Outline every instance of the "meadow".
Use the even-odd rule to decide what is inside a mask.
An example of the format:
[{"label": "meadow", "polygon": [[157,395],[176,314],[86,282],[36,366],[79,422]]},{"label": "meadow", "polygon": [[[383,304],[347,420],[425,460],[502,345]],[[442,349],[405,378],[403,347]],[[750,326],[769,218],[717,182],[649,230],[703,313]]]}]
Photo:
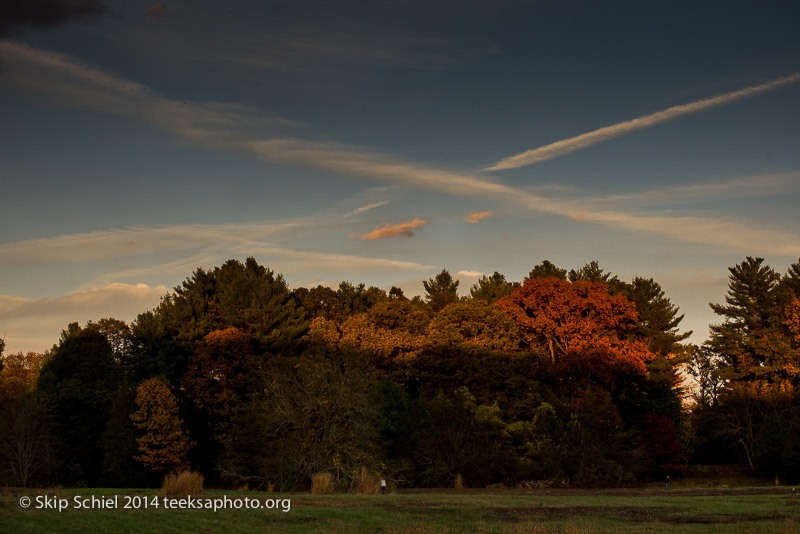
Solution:
[{"label": "meadow", "polygon": [[[800,494],[791,487],[709,488],[674,488],[668,491],[656,486],[647,488],[610,490],[554,489],[525,490],[507,489],[485,490],[411,490],[385,495],[312,495],[308,493],[273,493],[227,490],[205,490],[198,499],[230,503],[256,499],[262,504],[271,498],[272,508],[180,509],[180,501],[172,500],[167,510],[157,490],[70,489],[40,490],[5,489],[0,496],[0,530],[6,532],[126,532],[137,533],[194,532],[252,532],[256,531],[314,533],[381,532],[392,533],[539,533],[554,532],[577,533],[676,532],[745,532],[800,533]],[[64,502],[63,510],[42,508],[46,496],[48,503]],[[92,507],[91,496],[96,496],[93,508],[76,509],[78,501]],[[32,505],[22,508],[19,500],[28,496]],[[125,503],[136,505],[132,509],[123,509]],[[290,509],[285,511],[286,499],[290,499]],[[159,507],[151,506],[157,497]]]}]

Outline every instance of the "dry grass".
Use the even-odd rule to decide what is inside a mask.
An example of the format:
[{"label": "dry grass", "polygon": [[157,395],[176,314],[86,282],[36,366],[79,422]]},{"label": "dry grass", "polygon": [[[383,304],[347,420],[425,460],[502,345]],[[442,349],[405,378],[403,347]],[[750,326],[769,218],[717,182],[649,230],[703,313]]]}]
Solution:
[{"label": "dry grass", "polygon": [[165,496],[179,496],[198,495],[202,493],[203,487],[204,477],[199,473],[191,471],[184,471],[178,474],[170,474],[165,477],[162,487],[162,494]]},{"label": "dry grass", "polygon": [[311,493],[315,495],[334,493],[334,482],[332,474],[327,472],[321,472],[312,476]]},{"label": "dry grass", "polygon": [[366,467],[362,467],[360,477],[354,483],[351,489],[351,493],[366,495],[378,494],[380,490],[380,481]]}]

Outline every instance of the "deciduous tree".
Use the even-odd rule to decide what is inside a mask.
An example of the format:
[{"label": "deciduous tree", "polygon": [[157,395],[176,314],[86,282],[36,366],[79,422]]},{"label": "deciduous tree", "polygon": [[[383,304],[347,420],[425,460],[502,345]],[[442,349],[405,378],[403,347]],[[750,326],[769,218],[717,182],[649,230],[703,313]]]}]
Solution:
[{"label": "deciduous tree", "polygon": [[160,474],[164,474],[183,469],[188,465],[186,459],[190,446],[190,442],[182,427],[182,421],[179,417],[176,399],[165,382],[157,378],[153,378],[141,383],[137,390],[136,400],[137,410],[130,415],[141,435],[137,438],[138,452],[135,459],[148,469]]}]

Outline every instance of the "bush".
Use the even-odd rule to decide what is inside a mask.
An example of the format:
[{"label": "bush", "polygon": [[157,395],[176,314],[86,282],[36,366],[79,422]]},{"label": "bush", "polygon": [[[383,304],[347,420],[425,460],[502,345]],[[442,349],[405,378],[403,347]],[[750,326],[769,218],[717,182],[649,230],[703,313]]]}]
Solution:
[{"label": "bush", "polygon": [[163,482],[162,489],[163,496],[179,496],[198,495],[202,493],[203,487],[204,477],[199,473],[191,471],[184,471],[178,474],[171,474],[166,476]]},{"label": "bush", "polygon": [[371,495],[379,493],[380,487],[380,481],[366,467],[362,467],[360,477],[354,483],[351,489],[351,493],[367,495]]},{"label": "bush", "polygon": [[333,493],[334,483],[332,474],[327,472],[320,472],[312,476],[311,494],[328,494]]}]

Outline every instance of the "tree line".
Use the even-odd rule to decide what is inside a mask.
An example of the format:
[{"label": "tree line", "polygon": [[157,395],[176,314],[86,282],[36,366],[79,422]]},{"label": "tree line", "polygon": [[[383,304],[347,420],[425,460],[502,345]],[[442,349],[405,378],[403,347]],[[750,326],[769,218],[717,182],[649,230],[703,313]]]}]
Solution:
[{"label": "tree line", "polygon": [[342,282],[337,289],[322,287],[289,289],[283,277],[249,258],[244,262],[232,260],[210,270],[198,269],[156,307],[139,315],[130,325],[112,318],[67,327],[51,350],[43,354],[3,354],[0,374],[0,478],[7,485],[71,485],[137,487],[159,484],[165,475],[192,466],[214,484],[289,489],[304,488],[315,473],[328,472],[346,490],[365,468],[406,486],[449,486],[458,474],[470,486],[561,479],[573,485],[610,486],[685,472],[690,463],[745,463],[761,474],[797,480],[800,476],[800,413],[798,399],[800,328],[800,260],[782,276],[755,257],[732,267],[725,303],[710,305],[721,318],[702,347],[688,344],[680,326],[683,317],[654,279],[637,277],[627,283],[593,263],[568,271],[543,260],[520,282],[511,282],[498,272],[482,278],[460,299],[457,281],[445,270],[424,282],[425,297],[406,298],[400,288],[382,289]]}]

